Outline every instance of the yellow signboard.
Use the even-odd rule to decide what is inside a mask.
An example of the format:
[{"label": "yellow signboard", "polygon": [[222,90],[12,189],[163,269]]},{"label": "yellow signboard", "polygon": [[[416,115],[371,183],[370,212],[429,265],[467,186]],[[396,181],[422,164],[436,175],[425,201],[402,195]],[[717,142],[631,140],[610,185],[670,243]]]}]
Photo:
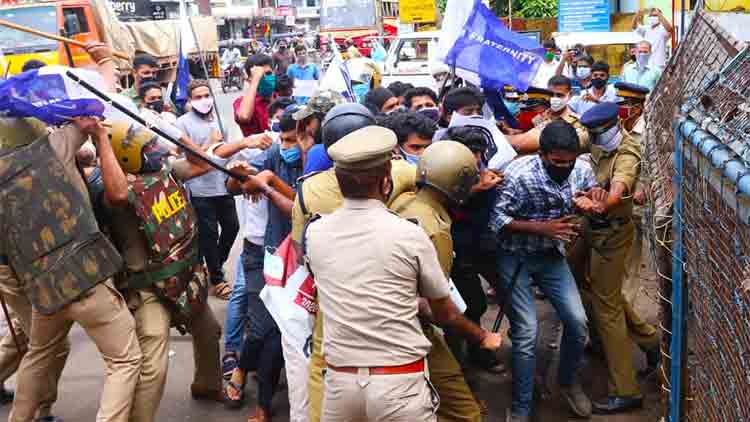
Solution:
[{"label": "yellow signboard", "polygon": [[399,13],[401,23],[432,23],[437,21],[437,9],[436,0],[400,0],[399,5]]}]

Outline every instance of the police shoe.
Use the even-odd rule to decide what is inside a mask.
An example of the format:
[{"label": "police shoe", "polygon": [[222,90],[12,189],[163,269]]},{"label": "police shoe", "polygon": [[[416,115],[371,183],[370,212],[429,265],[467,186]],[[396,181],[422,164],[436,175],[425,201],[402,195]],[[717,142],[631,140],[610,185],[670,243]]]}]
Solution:
[{"label": "police shoe", "polygon": [[567,403],[572,412],[578,417],[583,418],[590,418],[592,411],[592,405],[591,401],[585,393],[579,383],[575,383],[569,386],[560,386],[561,394]]},{"label": "police shoe", "polygon": [[613,414],[622,413],[634,410],[641,409],[643,406],[643,401],[642,397],[624,397],[610,396],[605,401],[593,403],[593,414]]}]

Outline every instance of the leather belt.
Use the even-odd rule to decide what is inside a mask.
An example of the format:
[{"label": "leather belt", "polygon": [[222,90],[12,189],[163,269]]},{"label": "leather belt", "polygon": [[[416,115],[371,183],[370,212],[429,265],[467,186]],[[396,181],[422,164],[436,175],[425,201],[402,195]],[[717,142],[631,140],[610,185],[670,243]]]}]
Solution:
[{"label": "leather belt", "polygon": [[[415,373],[424,372],[425,364],[425,359],[420,359],[408,364],[396,366],[370,367],[363,369],[368,369],[370,375],[394,375]],[[361,368],[357,367],[339,367],[326,363],[328,368],[333,371],[352,374],[358,374]]]}]

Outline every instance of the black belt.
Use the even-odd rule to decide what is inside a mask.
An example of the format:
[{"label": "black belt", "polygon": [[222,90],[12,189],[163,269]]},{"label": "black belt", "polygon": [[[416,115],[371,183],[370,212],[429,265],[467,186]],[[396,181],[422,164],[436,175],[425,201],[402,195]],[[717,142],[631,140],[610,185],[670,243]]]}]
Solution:
[{"label": "black belt", "polygon": [[592,217],[589,219],[591,230],[598,230],[603,229],[623,226],[627,224],[631,221],[630,217],[609,218],[603,217]]}]

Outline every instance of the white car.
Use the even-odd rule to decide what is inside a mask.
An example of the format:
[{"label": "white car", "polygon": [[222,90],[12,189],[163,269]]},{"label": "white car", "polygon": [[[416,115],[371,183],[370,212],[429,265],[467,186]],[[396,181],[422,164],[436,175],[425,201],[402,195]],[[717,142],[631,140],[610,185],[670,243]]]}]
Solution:
[{"label": "white car", "polygon": [[426,31],[424,32],[417,32],[400,35],[391,44],[383,68],[383,76],[382,85],[387,87],[391,83],[397,81],[405,83],[410,83],[416,87],[422,86],[433,87],[435,82],[430,73],[430,64],[435,54],[440,31]]}]

